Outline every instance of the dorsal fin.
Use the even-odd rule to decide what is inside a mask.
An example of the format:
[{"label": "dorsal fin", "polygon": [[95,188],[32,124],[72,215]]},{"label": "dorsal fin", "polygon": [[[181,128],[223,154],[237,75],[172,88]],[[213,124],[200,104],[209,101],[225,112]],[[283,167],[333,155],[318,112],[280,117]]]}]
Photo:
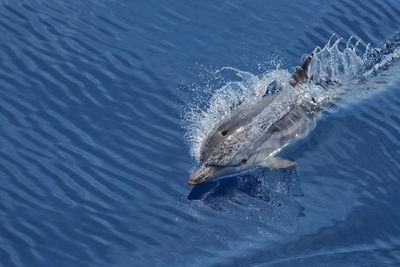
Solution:
[{"label": "dorsal fin", "polygon": [[289,80],[290,85],[294,87],[299,84],[304,83],[306,83],[308,79],[307,71],[308,71],[309,64],[312,58],[313,54],[312,52],[311,54],[307,56],[301,64],[296,70],[295,72],[291,77],[290,82]]}]

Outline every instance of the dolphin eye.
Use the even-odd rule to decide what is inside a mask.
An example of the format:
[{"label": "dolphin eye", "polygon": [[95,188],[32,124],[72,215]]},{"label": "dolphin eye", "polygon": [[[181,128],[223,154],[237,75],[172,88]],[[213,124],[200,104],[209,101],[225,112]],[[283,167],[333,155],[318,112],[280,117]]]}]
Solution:
[{"label": "dolphin eye", "polygon": [[228,132],[229,131],[225,130],[221,132],[222,136],[225,136]]}]

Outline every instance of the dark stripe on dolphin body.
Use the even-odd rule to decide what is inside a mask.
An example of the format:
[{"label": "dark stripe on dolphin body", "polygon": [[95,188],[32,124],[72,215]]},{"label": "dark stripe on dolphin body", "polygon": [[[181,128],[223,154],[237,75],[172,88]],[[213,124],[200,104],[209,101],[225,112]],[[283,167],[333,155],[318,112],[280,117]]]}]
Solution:
[{"label": "dark stripe on dolphin body", "polygon": [[317,110],[312,110],[316,107],[314,105],[308,102],[305,102],[293,107],[285,116],[272,125],[268,130],[264,137],[259,139],[255,146],[260,148],[253,154],[256,154],[265,151],[272,152],[277,150],[283,146],[302,138],[308,134],[308,132],[314,128],[316,123]]},{"label": "dark stripe on dolphin body", "polygon": [[[236,147],[235,142],[238,144],[244,141],[237,138],[237,131],[245,131],[252,130],[250,126],[254,118],[256,117],[276,98],[277,94],[264,97],[258,102],[251,105],[244,106],[237,108],[234,113],[224,119],[215,126],[213,131],[207,138],[202,148],[200,160],[200,164],[203,165],[224,167],[229,166],[235,166],[241,163],[241,159],[237,159],[237,163],[232,161],[233,158],[229,156],[233,151],[221,149],[221,144],[230,139],[231,144]],[[244,132],[242,136],[245,136]],[[231,149],[235,149],[232,146]]]}]

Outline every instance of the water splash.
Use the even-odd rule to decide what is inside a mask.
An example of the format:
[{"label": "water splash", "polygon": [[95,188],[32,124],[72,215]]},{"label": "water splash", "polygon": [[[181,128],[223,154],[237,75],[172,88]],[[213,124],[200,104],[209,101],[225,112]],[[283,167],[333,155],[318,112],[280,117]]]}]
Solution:
[{"label": "water splash", "polygon": [[321,80],[329,80],[341,84],[347,84],[356,78],[357,78],[364,65],[365,59],[369,49],[368,44],[366,50],[362,53],[358,47],[361,41],[362,40],[357,40],[355,44],[352,44],[353,37],[349,39],[343,49],[339,48],[343,43],[343,39],[339,38],[334,41],[333,42],[334,34],[323,48],[317,47],[313,50],[314,55],[310,64],[309,71],[309,75],[313,81],[318,82]]},{"label": "water splash", "polygon": [[[275,81],[283,85],[283,91],[261,114],[271,120],[269,125],[283,117],[288,112],[285,108],[296,101],[315,101],[320,104],[335,101],[335,106],[344,106],[362,100],[385,88],[378,85],[376,81],[379,76],[400,57],[400,32],[391,39],[387,41],[379,48],[372,49],[367,45],[363,44],[364,50],[360,48],[361,40],[350,38],[346,41],[333,35],[324,47],[317,47],[313,50],[314,55],[311,61],[308,74],[312,83],[300,85],[294,89],[287,84],[291,76],[288,70],[279,69],[279,63],[276,69],[269,70],[260,75],[256,75],[229,67],[225,67],[215,71],[214,75],[230,76],[228,79],[224,78],[224,84],[215,90],[208,99],[197,98],[185,111],[183,119],[186,130],[186,141],[189,145],[191,154],[195,159],[199,161],[202,145],[217,123],[230,114],[239,106],[253,103],[262,98],[270,84]],[[254,127],[255,135],[260,127]]]},{"label": "water splash", "polygon": [[400,32],[398,32],[390,39],[385,41],[381,47],[377,48],[371,50],[366,57],[364,65],[364,77],[367,78],[371,76],[379,75],[379,71],[386,70],[392,65],[393,65],[400,56]]}]

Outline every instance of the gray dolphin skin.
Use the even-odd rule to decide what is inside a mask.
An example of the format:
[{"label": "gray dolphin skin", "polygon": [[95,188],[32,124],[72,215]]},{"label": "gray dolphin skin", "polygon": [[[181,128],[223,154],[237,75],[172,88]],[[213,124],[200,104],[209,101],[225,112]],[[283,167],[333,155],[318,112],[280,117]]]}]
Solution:
[{"label": "gray dolphin skin", "polygon": [[[276,157],[275,156],[281,149],[290,143],[303,137],[315,126],[316,116],[322,107],[311,101],[290,101],[290,96],[283,96],[283,89],[273,94],[267,94],[259,101],[250,105],[240,106],[229,116],[218,123],[206,139],[201,151],[200,166],[194,170],[188,180],[188,185],[196,185],[214,177],[229,169],[240,169],[253,165],[257,165],[272,168],[287,168],[295,165],[295,162]],[[307,73],[313,54],[309,54],[291,77],[288,86],[294,88],[300,84],[307,83],[309,79]]]}]

